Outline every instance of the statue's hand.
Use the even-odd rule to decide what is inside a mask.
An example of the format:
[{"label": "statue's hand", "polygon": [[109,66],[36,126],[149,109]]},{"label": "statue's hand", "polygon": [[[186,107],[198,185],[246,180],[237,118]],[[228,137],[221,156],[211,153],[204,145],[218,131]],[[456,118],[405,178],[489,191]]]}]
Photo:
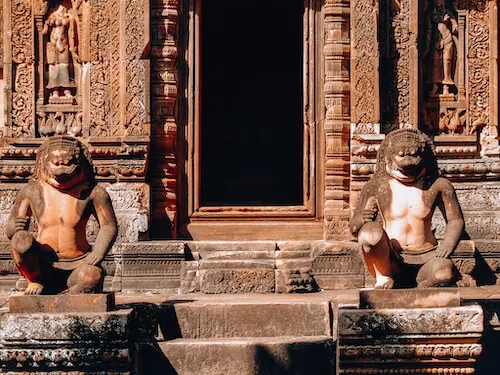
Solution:
[{"label": "statue's hand", "polygon": [[81,62],[81,61],[78,55],[75,51],[72,51],[72,55],[74,62],[78,63],[79,65]]},{"label": "statue's hand", "polygon": [[448,258],[451,254],[453,250],[453,248],[449,249],[445,247],[439,246],[438,247],[436,250],[435,256],[438,258]]},{"label": "statue's hand", "polygon": [[104,255],[91,251],[87,256],[85,260],[85,264],[92,265],[94,266],[99,264],[104,258]]},{"label": "statue's hand", "polygon": [[364,209],[362,212],[362,217],[363,223],[365,223],[375,221],[377,214],[377,210],[375,209]]},{"label": "statue's hand", "polygon": [[20,216],[15,219],[15,229],[16,233],[17,231],[28,230],[30,219],[28,216]]}]

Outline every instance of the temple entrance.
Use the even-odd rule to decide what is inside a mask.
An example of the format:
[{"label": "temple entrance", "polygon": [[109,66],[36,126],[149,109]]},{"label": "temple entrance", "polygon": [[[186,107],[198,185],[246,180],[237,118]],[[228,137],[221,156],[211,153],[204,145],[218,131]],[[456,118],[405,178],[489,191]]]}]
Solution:
[{"label": "temple entrance", "polygon": [[300,0],[263,0],[242,2],[231,0],[206,1],[201,3],[201,87],[200,206],[292,206],[304,204],[304,179],[303,34],[304,1]]}]

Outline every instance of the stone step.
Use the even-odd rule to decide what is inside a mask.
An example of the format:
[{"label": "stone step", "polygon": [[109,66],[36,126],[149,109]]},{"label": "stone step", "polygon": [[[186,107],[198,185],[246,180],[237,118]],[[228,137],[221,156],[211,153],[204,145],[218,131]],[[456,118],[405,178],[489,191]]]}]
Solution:
[{"label": "stone step", "polygon": [[235,302],[228,301],[212,302],[203,301],[168,303],[164,304],[159,315],[159,323],[164,339],[169,340],[180,338],[193,339],[244,337],[306,336],[330,336],[332,324],[331,319],[331,310],[329,301],[286,301],[274,302],[251,299],[247,301]]},{"label": "stone step", "polygon": [[173,374],[186,375],[194,374],[199,375],[235,374],[242,375],[269,374],[318,374],[333,374],[335,370],[335,344],[333,338],[328,336],[318,336],[314,337],[289,337],[255,338],[211,339],[206,340],[198,339],[179,339],[163,342],[153,345],[143,345],[140,349],[140,374],[169,375]]}]

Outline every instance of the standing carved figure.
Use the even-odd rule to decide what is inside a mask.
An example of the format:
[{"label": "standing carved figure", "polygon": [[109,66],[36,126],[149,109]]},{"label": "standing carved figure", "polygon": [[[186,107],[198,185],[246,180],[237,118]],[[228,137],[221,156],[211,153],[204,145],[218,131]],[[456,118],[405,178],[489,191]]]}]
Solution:
[{"label": "standing carved figure", "polygon": [[442,85],[442,94],[446,95],[449,94],[449,88],[455,84],[452,76],[452,72],[456,51],[455,38],[458,33],[458,22],[452,10],[447,8],[445,0],[431,0],[434,4],[428,12],[427,17],[426,43],[424,55],[424,60],[428,62],[428,67],[426,83],[431,86],[430,93],[432,95],[438,94],[439,86]]},{"label": "standing carved figure", "polygon": [[[376,279],[376,288],[386,288],[412,286],[417,284],[419,288],[452,285],[455,281],[453,262],[449,259],[459,240],[464,228],[463,215],[452,184],[447,180],[439,176],[433,145],[428,137],[416,129],[401,129],[389,133],[382,143],[378,153],[376,174],[363,186],[358,205],[350,222],[351,232],[358,236],[358,244],[363,255],[367,269]],[[431,229],[431,220],[437,206],[447,221],[444,239],[438,243]]]},{"label": "standing carved figure", "polygon": [[80,63],[80,59],[77,53],[76,33],[77,29],[77,21],[64,5],[59,5],[59,7],[52,12],[45,23],[43,31],[44,35],[49,34],[49,40],[47,43],[46,51],[49,74],[48,81],[46,88],[51,91],[51,98],[59,98],[59,89],[61,88],[65,97],[70,98],[72,97],[71,89],[76,87],[74,80],[70,76],[70,68],[71,62],[76,63]]},{"label": "standing carved figure", "polygon": [[[84,145],[76,139],[68,136],[54,136],[40,147],[37,154],[33,178],[19,191],[6,227],[6,234],[11,241],[12,255],[20,273],[30,281],[24,294],[53,294],[66,291],[70,293],[91,293],[101,290],[103,273],[100,264],[113,244],[117,231],[117,222],[107,191],[95,183],[93,170],[88,151]],[[86,236],[86,226],[91,214],[95,216],[99,224],[99,231],[92,247],[88,243]],[[31,216],[35,219],[38,226],[38,234],[35,241],[28,229]]]}]

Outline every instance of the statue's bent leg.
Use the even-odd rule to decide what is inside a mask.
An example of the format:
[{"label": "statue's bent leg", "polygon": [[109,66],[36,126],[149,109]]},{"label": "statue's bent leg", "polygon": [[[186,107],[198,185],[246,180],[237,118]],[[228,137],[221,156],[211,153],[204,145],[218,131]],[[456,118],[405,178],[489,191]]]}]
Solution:
[{"label": "statue's bent leg", "polygon": [[101,268],[96,266],[88,265],[82,265],[73,270],[67,281],[68,289],[69,294],[93,293],[102,291],[102,286],[103,272]]},{"label": "statue's bent leg", "polygon": [[376,283],[375,288],[380,289],[388,289],[392,288],[394,284],[391,260],[390,257],[391,248],[388,236],[383,228],[378,223],[370,222],[363,225],[358,234],[358,244],[363,254],[366,266],[368,270],[376,279]]},{"label": "statue's bent leg", "polygon": [[12,256],[19,271],[28,281],[28,285],[24,293],[27,294],[41,294],[45,286],[43,280],[47,273],[49,266],[46,259],[44,259],[39,245],[28,231],[23,230],[15,233],[12,239],[11,245],[12,251]]},{"label": "statue's bent leg", "polygon": [[455,275],[453,262],[447,258],[433,258],[424,264],[418,272],[416,280],[419,288],[425,288],[441,286],[450,286],[455,284],[456,275]]}]

